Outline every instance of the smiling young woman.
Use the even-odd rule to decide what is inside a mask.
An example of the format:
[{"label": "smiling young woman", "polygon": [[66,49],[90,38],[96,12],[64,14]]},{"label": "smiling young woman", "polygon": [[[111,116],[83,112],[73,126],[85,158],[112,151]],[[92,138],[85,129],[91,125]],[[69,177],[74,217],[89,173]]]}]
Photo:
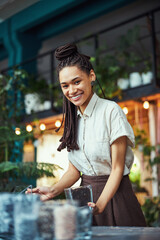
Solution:
[{"label": "smiling young woman", "polygon": [[[55,55],[59,63],[57,69],[58,76],[64,97],[63,107],[64,125],[64,130],[62,138],[60,140],[61,143],[57,150],[60,151],[65,148],[68,150],[69,168],[57,184],[50,187],[37,187],[31,191],[40,194],[43,201],[53,198],[63,192],[65,188],[71,187],[80,177],[80,173],[82,173],[81,180],[82,178],[81,186],[91,185],[93,190],[93,197],[94,203],[88,203],[93,209],[93,225],[104,226],[146,226],[145,220],[139,204],[133,192],[131,184],[128,175],[133,162],[133,153],[131,148],[134,147],[134,136],[133,131],[123,111],[115,102],[99,98],[93,91],[92,83],[97,79],[92,65],[89,60],[89,57],[78,52],[76,45],[72,44],[67,44],[56,49]],[[27,193],[31,192],[28,189]]]}]

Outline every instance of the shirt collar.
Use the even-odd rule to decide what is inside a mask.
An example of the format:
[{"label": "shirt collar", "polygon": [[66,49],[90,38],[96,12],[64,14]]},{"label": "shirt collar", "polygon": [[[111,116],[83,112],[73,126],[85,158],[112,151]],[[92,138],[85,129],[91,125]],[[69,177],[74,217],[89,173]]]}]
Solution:
[{"label": "shirt collar", "polygon": [[78,109],[77,113],[80,117],[85,116],[86,116],[90,117],[95,107],[97,101],[99,97],[95,94],[97,93],[94,93],[87,106],[83,114],[83,116],[81,113],[79,109]]}]

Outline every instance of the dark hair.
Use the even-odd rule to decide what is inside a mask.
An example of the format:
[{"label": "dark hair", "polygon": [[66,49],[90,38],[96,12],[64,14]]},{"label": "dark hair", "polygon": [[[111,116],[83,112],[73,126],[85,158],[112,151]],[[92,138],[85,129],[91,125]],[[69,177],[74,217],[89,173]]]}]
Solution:
[{"label": "dark hair", "polygon": [[90,57],[86,55],[82,54],[79,53],[76,45],[74,44],[67,44],[65,45],[60,47],[56,49],[55,54],[56,59],[59,61],[60,61],[57,67],[57,72],[59,76],[59,72],[65,67],[70,66],[76,66],[81,70],[85,72],[89,75],[90,74],[90,70],[94,68],[93,67],[90,61]]},{"label": "dark hair", "polygon": [[[64,126],[64,130],[62,138],[60,140],[61,144],[59,146],[57,150],[60,151],[65,148],[67,147],[67,151],[74,150],[78,150],[79,148],[77,142],[77,126],[78,120],[77,111],[77,107],[72,103],[64,96],[63,101],[63,118],[61,126],[55,131],[59,131],[59,130],[63,124],[64,120],[65,121]],[[89,75],[90,74],[90,70],[94,68],[93,67],[90,61],[89,62],[90,57],[79,53],[76,45],[74,44],[67,44],[65,45],[60,47],[56,49],[55,54],[56,60],[60,61],[57,67],[57,73],[59,77],[59,72],[65,67],[72,66],[76,66],[81,70],[85,72]],[[64,119],[64,115],[65,113],[65,117]]]}]

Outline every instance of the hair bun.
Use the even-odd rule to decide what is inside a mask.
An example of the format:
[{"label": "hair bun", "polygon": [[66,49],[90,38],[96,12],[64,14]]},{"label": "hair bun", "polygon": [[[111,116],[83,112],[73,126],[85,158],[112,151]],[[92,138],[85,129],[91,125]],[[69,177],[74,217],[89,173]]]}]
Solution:
[{"label": "hair bun", "polygon": [[65,45],[64,45],[60,47],[57,48],[55,52],[55,56],[58,61],[60,61],[64,60],[64,59],[69,57],[70,56],[75,54],[78,53],[78,50],[76,45],[74,44],[67,44]]}]

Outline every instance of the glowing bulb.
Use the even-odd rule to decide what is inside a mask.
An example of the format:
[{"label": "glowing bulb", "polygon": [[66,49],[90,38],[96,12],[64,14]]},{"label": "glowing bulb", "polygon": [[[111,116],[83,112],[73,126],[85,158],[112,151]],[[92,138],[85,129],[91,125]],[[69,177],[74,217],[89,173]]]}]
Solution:
[{"label": "glowing bulb", "polygon": [[57,128],[61,126],[61,121],[60,120],[56,120],[55,125]]},{"label": "glowing bulb", "polygon": [[149,109],[149,102],[147,101],[146,100],[143,104],[143,108],[145,109]]},{"label": "glowing bulb", "polygon": [[29,132],[31,132],[33,130],[32,125],[31,126],[30,124],[26,126],[26,130]]},{"label": "glowing bulb", "polygon": [[46,125],[42,123],[41,125],[40,123],[40,130],[43,131],[46,129]]},{"label": "glowing bulb", "polygon": [[15,133],[16,135],[20,135],[21,133],[20,128],[15,128]]},{"label": "glowing bulb", "polygon": [[127,116],[128,113],[128,108],[127,107],[123,107],[123,109],[122,109]]}]

